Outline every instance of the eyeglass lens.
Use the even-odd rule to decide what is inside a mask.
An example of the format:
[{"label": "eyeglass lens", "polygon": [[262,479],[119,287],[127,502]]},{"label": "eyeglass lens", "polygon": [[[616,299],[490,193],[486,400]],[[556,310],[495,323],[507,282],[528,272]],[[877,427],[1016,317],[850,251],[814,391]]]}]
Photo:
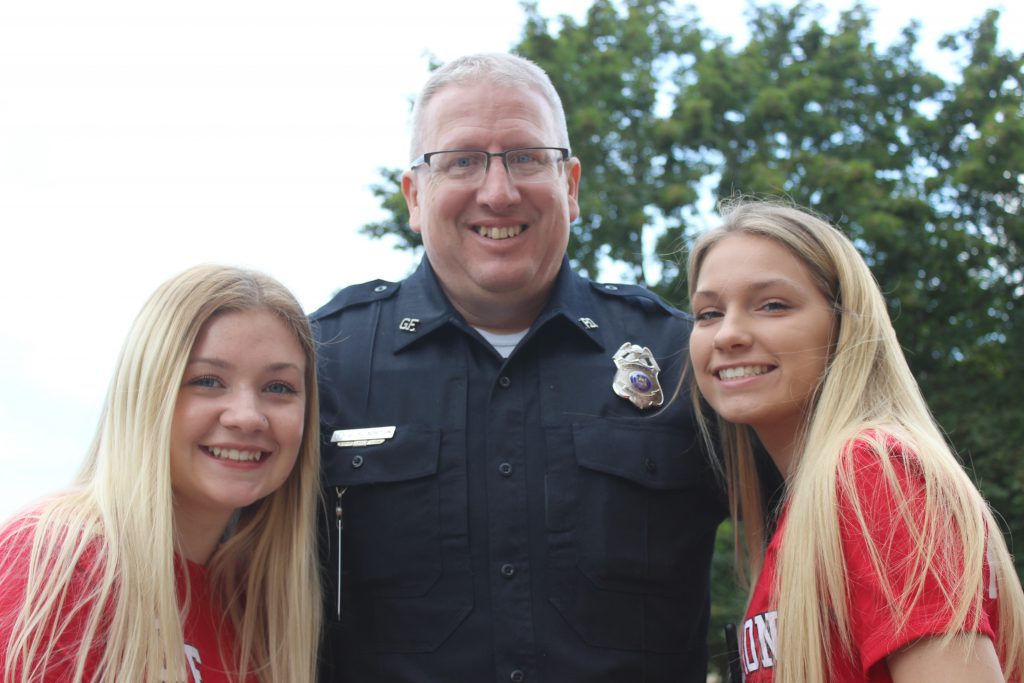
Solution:
[{"label": "eyeglass lens", "polygon": [[[562,157],[558,149],[535,148],[508,150],[502,154],[508,174],[517,182],[540,182],[554,178],[560,173]],[[432,154],[429,163],[431,169],[448,179],[463,182],[475,182],[483,178],[494,156],[482,151],[446,151]]]}]

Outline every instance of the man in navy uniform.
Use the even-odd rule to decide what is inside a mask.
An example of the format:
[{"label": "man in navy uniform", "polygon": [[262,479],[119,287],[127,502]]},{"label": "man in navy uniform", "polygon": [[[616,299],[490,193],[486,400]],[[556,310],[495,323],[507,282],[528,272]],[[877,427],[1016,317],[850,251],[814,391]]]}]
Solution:
[{"label": "man in navy uniform", "polygon": [[573,272],[565,255],[570,224],[578,215],[581,165],[571,153],[562,104],[547,75],[533,63],[512,55],[484,54],[454,60],[433,73],[415,105],[410,167],[401,178],[412,229],[422,235],[426,255],[416,272],[400,283],[377,281],[346,288],[313,316],[319,342],[324,484],[328,502],[323,548],[327,618],[322,681],[364,682],[704,683],[706,674],[710,560],[716,528],[726,511],[694,425],[687,395],[671,401],[682,375],[691,319],[639,286],[592,283]]}]

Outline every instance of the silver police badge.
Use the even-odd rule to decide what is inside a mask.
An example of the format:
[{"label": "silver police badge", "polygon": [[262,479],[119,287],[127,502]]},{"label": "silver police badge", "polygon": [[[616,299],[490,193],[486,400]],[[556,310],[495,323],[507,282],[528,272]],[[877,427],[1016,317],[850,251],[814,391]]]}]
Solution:
[{"label": "silver police badge", "polygon": [[649,348],[626,342],[618,350],[612,358],[617,368],[612,387],[617,396],[627,399],[641,410],[661,406],[663,402],[663,393],[658,380],[660,369]]}]

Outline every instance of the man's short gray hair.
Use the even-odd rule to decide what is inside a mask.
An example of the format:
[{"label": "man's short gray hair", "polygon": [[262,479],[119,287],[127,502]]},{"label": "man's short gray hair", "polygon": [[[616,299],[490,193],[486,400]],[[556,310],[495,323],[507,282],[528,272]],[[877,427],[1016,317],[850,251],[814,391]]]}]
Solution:
[{"label": "man's short gray hair", "polygon": [[425,151],[421,149],[425,123],[424,111],[429,103],[438,92],[449,85],[468,85],[485,82],[501,86],[531,87],[537,90],[549,104],[553,115],[556,132],[559,138],[557,144],[564,147],[570,147],[565,115],[561,100],[546,72],[533,62],[523,57],[506,53],[481,53],[457,58],[445,64],[433,72],[417,98],[413,111],[413,125],[409,159],[414,159]]}]

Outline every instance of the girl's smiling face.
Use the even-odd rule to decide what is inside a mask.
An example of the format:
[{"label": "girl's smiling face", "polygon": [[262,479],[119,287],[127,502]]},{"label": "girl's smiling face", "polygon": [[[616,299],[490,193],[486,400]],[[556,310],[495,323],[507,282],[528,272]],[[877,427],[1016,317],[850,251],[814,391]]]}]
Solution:
[{"label": "girl's smiling face", "polygon": [[295,335],[277,315],[265,309],[221,313],[206,321],[192,349],[175,408],[171,442],[171,475],[176,510],[194,521],[205,520],[213,525],[226,524],[232,512],[265,497],[282,485],[295,465],[302,440],[306,402],[305,355]]},{"label": "girl's smiling face", "polygon": [[833,306],[815,285],[808,268],[787,248],[771,238],[742,233],[728,235],[708,250],[700,266],[692,302],[695,324],[690,343],[690,354],[699,390],[714,410],[727,421],[751,426],[772,455],[787,454],[808,415],[808,409],[826,370],[836,322]]}]

